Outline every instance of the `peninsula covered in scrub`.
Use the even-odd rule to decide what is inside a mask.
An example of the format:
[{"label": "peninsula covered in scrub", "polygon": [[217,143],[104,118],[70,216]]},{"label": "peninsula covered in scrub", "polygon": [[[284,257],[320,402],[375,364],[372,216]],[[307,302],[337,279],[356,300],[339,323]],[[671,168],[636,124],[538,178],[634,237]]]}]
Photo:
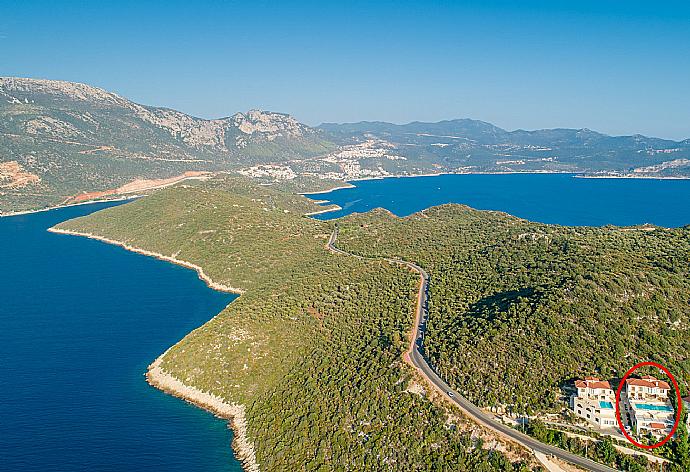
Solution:
[{"label": "peninsula covered in scrub", "polygon": [[[333,221],[319,221],[303,215],[324,209],[311,200],[274,186],[262,186],[247,178],[219,176],[169,187],[133,202],[59,224],[55,230],[101,239],[191,266],[217,287],[243,292],[225,310],[175,344],[150,366],[150,382],[235,421],[235,447],[248,470],[534,470],[542,467],[528,449],[468,419],[403,361],[415,317],[419,276],[408,268],[388,260],[405,260],[421,266],[429,275],[429,318],[423,346],[430,361],[450,386],[487,411],[537,414],[558,411],[562,385],[575,377],[598,373],[615,375],[643,356],[668,362],[685,392],[690,375],[687,362],[688,332],[690,228],[573,228],[533,223],[502,213],[479,211],[460,205],[442,205],[400,219],[382,209]],[[616,453],[600,456],[590,448],[590,457],[616,468],[645,471],[647,458]],[[685,470],[687,457],[677,454],[664,470]],[[338,246],[351,255],[334,253],[326,248],[338,226]],[[687,436],[679,436],[672,447],[687,450]]]}]

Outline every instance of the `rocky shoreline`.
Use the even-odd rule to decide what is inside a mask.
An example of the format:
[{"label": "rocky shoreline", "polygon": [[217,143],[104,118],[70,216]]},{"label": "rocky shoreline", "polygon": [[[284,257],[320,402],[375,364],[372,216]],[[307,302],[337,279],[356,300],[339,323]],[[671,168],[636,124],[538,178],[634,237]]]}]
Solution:
[{"label": "rocky shoreline", "polygon": [[199,278],[207,284],[210,288],[220,291],[238,294],[244,293],[243,289],[233,287],[213,281],[204,271],[201,267],[195,264],[169,256],[139,248],[122,242],[89,233],[62,229],[60,228],[52,227],[47,230],[54,233],[78,236],[96,240],[110,244],[119,246],[129,251],[152,257],[179,265],[196,271]]},{"label": "rocky shoreline", "polygon": [[341,189],[343,189],[352,188],[356,186],[348,182],[347,182],[343,185],[341,185],[333,187],[328,189],[311,192],[302,192],[298,194],[300,195],[307,196],[312,195],[325,194]]},{"label": "rocky shoreline", "polygon": [[[248,435],[246,418],[243,405],[227,402],[215,395],[185,384],[180,380],[162,369],[161,363],[168,350],[149,365],[146,375],[147,383],[167,393],[177,397],[206,410],[221,418],[228,420],[233,431],[233,441],[232,446],[236,457],[242,464],[244,470],[248,472],[260,472],[256,459],[254,447]],[[242,294],[244,290],[215,282],[206,274],[200,266],[168,256],[132,246],[122,242],[89,233],[74,231],[53,227],[48,229],[49,232],[84,237],[119,246],[127,250],[156,258],[195,270],[200,278],[212,289],[231,293]]]},{"label": "rocky shoreline", "polygon": [[582,174],[580,175],[575,175],[576,178],[593,179],[630,179],[653,180],[689,180],[690,177],[684,176],[659,176],[644,174],[641,175],[629,174]]},{"label": "rocky shoreline", "polygon": [[187,385],[162,369],[161,364],[167,350],[149,366],[146,374],[146,378],[149,384],[167,393],[182,399],[196,406],[204,409],[221,418],[228,420],[233,431],[233,441],[232,446],[236,457],[242,464],[244,470],[248,472],[260,472],[259,466],[256,460],[254,447],[248,435],[244,406],[240,404],[228,403],[218,396]]},{"label": "rocky shoreline", "polygon": [[304,214],[304,216],[312,216],[320,214],[343,210],[341,209],[343,208],[336,204],[332,204],[334,205],[325,209],[307,213]]}]

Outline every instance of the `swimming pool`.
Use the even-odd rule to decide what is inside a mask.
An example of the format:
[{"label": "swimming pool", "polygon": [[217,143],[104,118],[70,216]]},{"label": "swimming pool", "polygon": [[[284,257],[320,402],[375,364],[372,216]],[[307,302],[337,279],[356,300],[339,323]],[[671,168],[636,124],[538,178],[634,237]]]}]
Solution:
[{"label": "swimming pool", "polygon": [[613,405],[612,402],[604,401],[599,401],[600,408],[607,409],[613,409]]},{"label": "swimming pool", "polygon": [[673,411],[673,408],[669,406],[665,405],[656,405],[650,404],[640,403],[638,404],[634,404],[635,408],[643,410],[663,411],[667,411],[668,412]]}]

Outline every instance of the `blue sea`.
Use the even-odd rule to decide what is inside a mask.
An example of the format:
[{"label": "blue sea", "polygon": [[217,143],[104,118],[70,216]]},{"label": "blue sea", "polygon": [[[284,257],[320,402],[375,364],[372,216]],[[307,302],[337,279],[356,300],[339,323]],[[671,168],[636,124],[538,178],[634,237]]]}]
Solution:
[{"label": "blue sea", "polygon": [[211,290],[190,270],[99,242],[78,237],[47,233],[46,229],[61,221],[89,213],[107,205],[97,204],[0,219],[0,471],[241,471],[240,465],[233,456],[230,445],[232,437],[226,422],[147,385],[144,376],[147,365],[168,347],[221,311],[235,296]]},{"label": "blue sea", "polygon": [[324,213],[315,217],[322,219],[332,219],[355,212],[364,212],[377,207],[385,208],[399,216],[405,216],[431,206],[446,203],[461,203],[477,209],[502,211],[533,221],[564,225],[584,225],[599,226],[611,224],[624,226],[648,223],[666,227],[678,227],[690,224],[690,180],[620,179],[593,179],[579,178],[569,174],[528,174],[476,175],[450,175],[354,181],[355,188],[340,189],[324,194],[314,194],[309,197],[319,200],[327,200],[342,207],[341,211]]}]

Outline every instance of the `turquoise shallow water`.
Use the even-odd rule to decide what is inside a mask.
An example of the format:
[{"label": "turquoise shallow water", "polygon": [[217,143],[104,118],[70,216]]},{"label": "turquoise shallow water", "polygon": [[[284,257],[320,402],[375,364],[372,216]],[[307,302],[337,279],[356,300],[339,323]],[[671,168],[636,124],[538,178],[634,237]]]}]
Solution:
[{"label": "turquoise shallow water", "polygon": [[343,207],[341,211],[325,213],[315,217],[322,219],[330,219],[379,207],[385,208],[400,216],[405,216],[428,207],[445,203],[462,203],[478,209],[503,211],[529,220],[564,225],[634,225],[648,223],[669,227],[676,227],[690,224],[690,180],[614,179],[585,179],[566,174],[508,174],[504,175],[445,175],[428,177],[394,178],[353,182],[355,188],[341,189],[325,194],[315,194],[310,197],[319,200],[327,200]]},{"label": "turquoise shallow water", "polygon": [[0,414],[0,471],[241,471],[230,449],[231,433],[224,422],[199,409],[148,386],[144,378],[145,366],[171,345],[222,310],[235,296],[210,290],[193,271],[90,239],[47,233],[46,229],[58,222],[105,207],[102,203],[28,215],[0,218]]},{"label": "turquoise shallow water", "polygon": [[636,405],[636,408],[644,410],[661,411],[666,411],[668,412],[673,411],[673,408],[669,406],[663,405],[657,405],[640,403]]}]

